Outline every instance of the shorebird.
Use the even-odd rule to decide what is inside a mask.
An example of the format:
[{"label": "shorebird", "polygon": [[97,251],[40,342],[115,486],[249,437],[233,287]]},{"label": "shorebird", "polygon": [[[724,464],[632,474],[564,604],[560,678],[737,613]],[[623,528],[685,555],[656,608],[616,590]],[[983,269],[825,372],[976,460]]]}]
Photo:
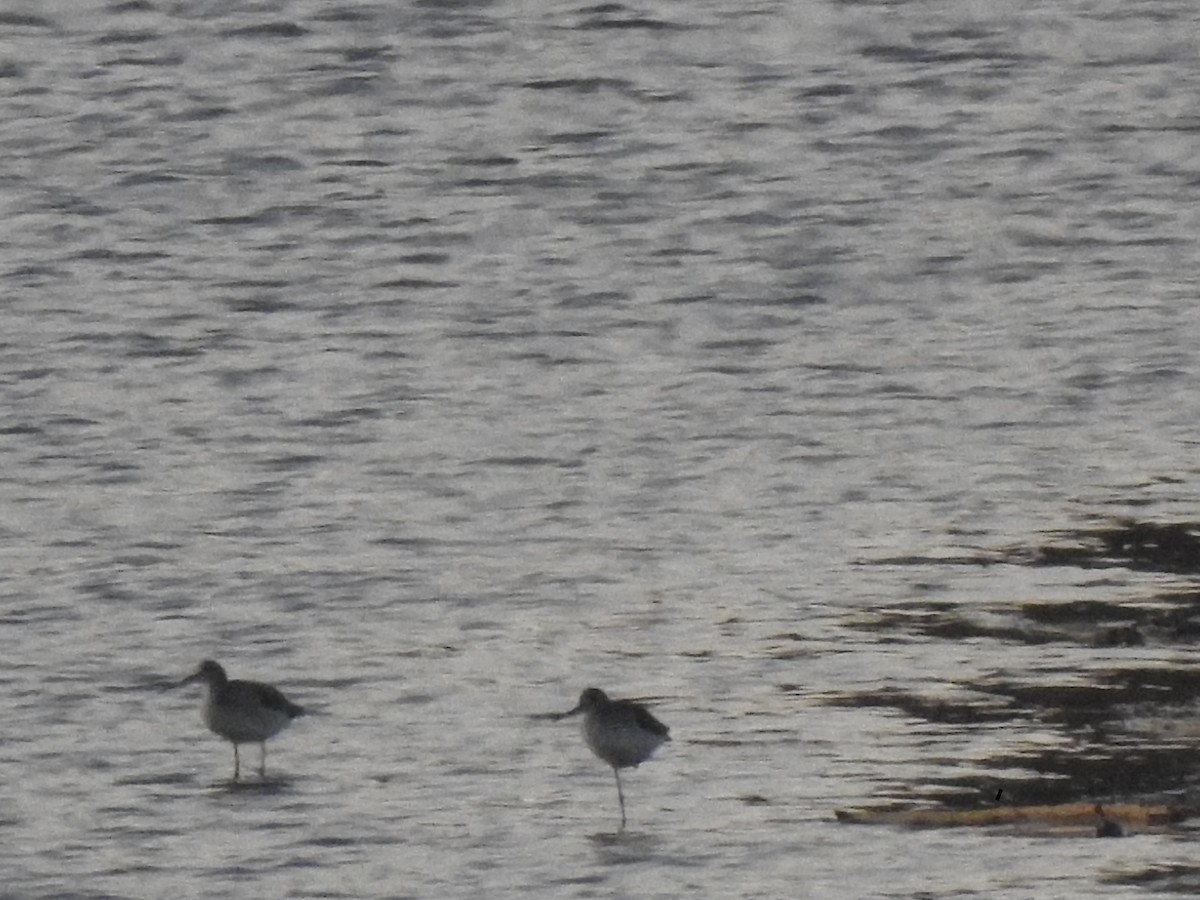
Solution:
[{"label": "shorebird", "polygon": [[625,807],[619,769],[630,767],[636,767],[651,756],[662,743],[670,740],[668,727],[655,718],[644,706],[628,700],[612,700],[599,688],[588,688],[582,692],[577,706],[568,712],[554,715],[559,720],[580,713],[584,714],[582,730],[585,741],[594,754],[612,766],[616,781],[621,812],[621,830],[626,826]]},{"label": "shorebird", "polygon": [[266,740],[276,734],[290,723],[292,719],[305,714],[304,708],[290,702],[275,686],[253,681],[229,680],[223,667],[213,660],[204,660],[196,671],[179,682],[180,687],[197,682],[204,683],[205,693],[202,717],[209,730],[233,743],[235,764],[232,781],[238,781],[240,772],[239,743],[259,743],[261,749],[259,777],[265,777]]}]

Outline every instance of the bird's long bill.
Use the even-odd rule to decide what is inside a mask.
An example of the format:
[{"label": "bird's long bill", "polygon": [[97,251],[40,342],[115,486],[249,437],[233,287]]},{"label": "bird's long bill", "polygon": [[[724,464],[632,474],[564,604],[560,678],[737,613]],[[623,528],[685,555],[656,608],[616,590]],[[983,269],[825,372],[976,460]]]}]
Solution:
[{"label": "bird's long bill", "polygon": [[201,680],[201,672],[198,670],[190,674],[175,684],[174,687],[177,688],[183,687]]},{"label": "bird's long bill", "polygon": [[581,703],[567,712],[552,714],[552,718],[556,720],[561,720],[570,717],[579,713],[584,709]]}]

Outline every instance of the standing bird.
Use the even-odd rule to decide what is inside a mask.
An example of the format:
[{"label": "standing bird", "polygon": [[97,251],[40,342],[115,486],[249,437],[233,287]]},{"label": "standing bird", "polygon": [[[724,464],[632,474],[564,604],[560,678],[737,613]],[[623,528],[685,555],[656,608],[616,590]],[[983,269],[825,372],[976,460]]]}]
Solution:
[{"label": "standing bird", "polygon": [[636,767],[651,756],[662,743],[670,740],[669,729],[640,704],[625,700],[612,700],[599,688],[588,688],[582,692],[577,706],[568,712],[554,715],[559,720],[580,713],[584,714],[582,730],[586,743],[597,756],[613,767],[617,785],[621,814],[621,830],[626,826],[625,807],[619,769],[629,767]]},{"label": "standing bird", "polygon": [[233,743],[235,764],[233,781],[237,781],[241,772],[238,749],[240,743],[259,743],[261,750],[259,775],[265,777],[266,740],[290,724],[292,719],[304,715],[306,711],[301,707],[292,703],[274,686],[254,681],[229,680],[223,667],[213,660],[204,660],[194,673],[182,680],[177,686],[181,687],[196,682],[202,682],[206,688],[202,713],[203,721],[210,730]]}]

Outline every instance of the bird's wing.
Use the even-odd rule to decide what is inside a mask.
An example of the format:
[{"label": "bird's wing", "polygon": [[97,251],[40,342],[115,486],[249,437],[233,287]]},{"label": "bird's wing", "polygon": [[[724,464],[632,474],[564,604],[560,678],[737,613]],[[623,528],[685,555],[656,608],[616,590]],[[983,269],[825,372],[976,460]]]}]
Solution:
[{"label": "bird's wing", "polygon": [[289,717],[293,718],[305,714],[305,710],[287,699],[278,689],[271,685],[258,683],[252,683],[260,702],[264,707],[286,713]]},{"label": "bird's wing", "polygon": [[660,736],[665,740],[669,740],[669,728],[661,722],[647,710],[641,706],[633,705],[635,719],[639,727],[645,730]]}]

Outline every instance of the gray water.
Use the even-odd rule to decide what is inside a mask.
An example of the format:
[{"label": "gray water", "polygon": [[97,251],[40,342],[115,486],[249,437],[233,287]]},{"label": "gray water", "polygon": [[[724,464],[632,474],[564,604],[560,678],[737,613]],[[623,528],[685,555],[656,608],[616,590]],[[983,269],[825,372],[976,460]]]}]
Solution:
[{"label": "gray water", "polygon": [[[1028,773],[989,765],[997,757],[1086,747],[1080,734],[1037,715],[986,723],[939,722],[857,699],[882,691],[947,703],[981,681],[1086,684],[1097,669],[1186,666],[1196,637],[1096,648],[1085,641],[939,637],[909,628],[938,603],[976,622],[1009,621],[1018,605],[1096,600],[1148,609],[1189,578],[1117,567],[1098,572],[997,562],[995,554],[1110,515],[1182,520],[1196,509],[1200,8],[1182,0],[590,3],[504,0],[8,2],[0,12],[0,292],[0,534],[2,607],[0,880],[11,897],[1147,897],[1196,867],[1189,830],[1108,841],[963,829],[925,832],[839,825],[833,810],[920,798],[940,778],[992,789]],[[270,743],[267,783],[233,789],[229,747],[201,727],[196,690],[161,691],[211,656],[237,676],[270,679],[314,712]],[[631,825],[620,837],[613,779],[571,726],[534,717],[569,708],[587,685],[648,701],[674,739],[624,780]],[[1128,797],[1104,781],[1068,787],[1078,799]],[[1200,777],[1200,754],[1173,777],[1184,796]]]}]

